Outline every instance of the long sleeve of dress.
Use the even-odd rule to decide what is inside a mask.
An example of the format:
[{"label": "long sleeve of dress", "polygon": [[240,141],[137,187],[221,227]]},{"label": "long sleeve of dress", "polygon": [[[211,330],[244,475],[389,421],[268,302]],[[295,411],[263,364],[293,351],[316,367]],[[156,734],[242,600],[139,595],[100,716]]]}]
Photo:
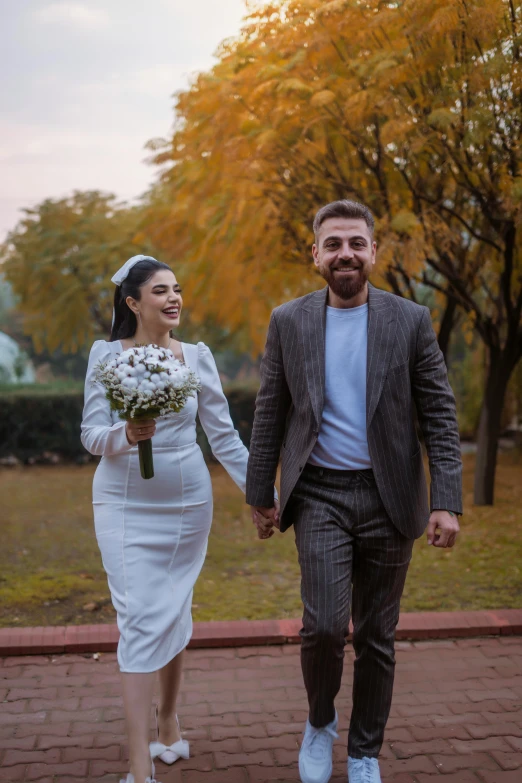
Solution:
[{"label": "long sleeve of dress", "polygon": [[105,396],[105,391],[102,385],[93,381],[95,368],[98,362],[112,359],[109,343],[100,340],[94,343],[90,353],[85,385],[85,393],[83,415],[81,427],[81,442],[92,455],[110,456],[130,451],[133,447],[127,440],[125,428],[126,424],[123,420],[113,424],[109,402]]},{"label": "long sleeve of dress", "polygon": [[240,489],[245,493],[248,452],[235,429],[230,415],[228,403],[224,394],[215,361],[211,352],[205,344],[201,342],[197,344],[198,354],[198,373],[202,388],[199,394],[198,407],[198,413],[201,424],[206,434],[213,453]]}]

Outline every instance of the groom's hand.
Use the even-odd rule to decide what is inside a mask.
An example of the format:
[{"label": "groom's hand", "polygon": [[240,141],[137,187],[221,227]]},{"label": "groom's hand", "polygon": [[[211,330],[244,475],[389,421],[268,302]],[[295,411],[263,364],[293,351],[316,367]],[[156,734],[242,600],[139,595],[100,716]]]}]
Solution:
[{"label": "groom's hand", "polygon": [[427,539],[428,545],[432,545],[441,548],[448,548],[453,547],[460,529],[457,515],[452,512],[444,510],[433,510],[430,517],[427,529]]},{"label": "groom's hand", "polygon": [[274,533],[274,527],[279,528],[279,504],[277,500],[272,508],[251,506],[252,521],[256,527],[259,539],[266,539],[271,537]]}]

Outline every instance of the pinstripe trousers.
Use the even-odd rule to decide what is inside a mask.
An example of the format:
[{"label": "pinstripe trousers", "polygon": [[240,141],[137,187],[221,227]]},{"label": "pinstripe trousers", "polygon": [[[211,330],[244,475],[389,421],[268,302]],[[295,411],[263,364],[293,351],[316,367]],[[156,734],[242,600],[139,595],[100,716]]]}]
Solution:
[{"label": "pinstripe trousers", "polygon": [[371,470],[351,471],[324,469],[308,464],[305,468],[289,500],[301,570],[301,593],[304,606],[301,654],[302,671],[308,696],[311,725],[321,728],[335,719],[334,700],[341,686],[344,652],[352,603],[354,663],[353,703],[348,742],[348,753],[353,758],[377,757],[381,748],[392,699],[395,663],[394,642],[401,598],[414,542],[401,534],[391,522],[383,506]]}]

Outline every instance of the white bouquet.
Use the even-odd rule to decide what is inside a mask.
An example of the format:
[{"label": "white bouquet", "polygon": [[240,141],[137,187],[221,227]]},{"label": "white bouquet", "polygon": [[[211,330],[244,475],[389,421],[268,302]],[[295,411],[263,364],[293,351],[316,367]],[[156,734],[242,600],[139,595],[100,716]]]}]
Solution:
[{"label": "white bouquet", "polygon": [[[182,410],[190,396],[195,396],[201,387],[198,378],[192,370],[178,360],[170,350],[156,345],[137,346],[124,351],[115,358],[107,362],[100,362],[95,369],[95,380],[103,385],[112,410],[118,411],[120,418],[127,420],[143,420],[157,418],[172,412],[178,412]],[[141,474],[144,479],[154,477],[152,449],[151,439],[138,442]]]}]

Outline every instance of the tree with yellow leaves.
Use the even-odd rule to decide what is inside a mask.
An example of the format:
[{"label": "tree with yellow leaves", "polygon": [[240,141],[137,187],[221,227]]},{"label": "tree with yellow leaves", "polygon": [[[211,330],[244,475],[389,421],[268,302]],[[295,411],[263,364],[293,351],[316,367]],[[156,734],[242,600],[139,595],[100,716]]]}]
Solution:
[{"label": "tree with yellow leaves", "polygon": [[409,46],[396,59],[395,74],[389,80],[387,112],[393,122],[402,122],[402,135],[387,151],[408,188],[412,209],[421,225],[426,248],[423,282],[448,296],[466,314],[488,351],[488,368],[479,428],[475,483],[475,503],[493,503],[495,469],[502,411],[509,380],[522,355],[522,307],[521,208],[522,204],[521,139],[522,118],[521,29],[521,7],[510,0],[446,2],[418,2],[409,4],[406,20],[400,24]]},{"label": "tree with yellow leaves", "polygon": [[317,207],[334,198],[349,197],[366,202],[379,218],[380,280],[398,292],[416,296],[422,284],[436,292],[442,310],[440,338],[444,345],[460,311],[483,341],[490,357],[479,434],[475,497],[477,503],[492,503],[501,410],[509,378],[522,354],[520,228],[521,176],[520,5],[511,0],[406,0],[394,3],[371,0],[287,0],[254,8],[238,40],[224,44],[218,65],[178,98],[179,123],[171,140],[157,152],[156,162],[171,164],[160,185],[165,203],[163,218],[151,220],[152,237],[161,244],[179,248],[191,271],[188,283],[204,309],[233,329],[248,321],[251,341],[259,348],[269,309],[278,301],[298,295],[316,284],[309,271],[310,222]]}]

